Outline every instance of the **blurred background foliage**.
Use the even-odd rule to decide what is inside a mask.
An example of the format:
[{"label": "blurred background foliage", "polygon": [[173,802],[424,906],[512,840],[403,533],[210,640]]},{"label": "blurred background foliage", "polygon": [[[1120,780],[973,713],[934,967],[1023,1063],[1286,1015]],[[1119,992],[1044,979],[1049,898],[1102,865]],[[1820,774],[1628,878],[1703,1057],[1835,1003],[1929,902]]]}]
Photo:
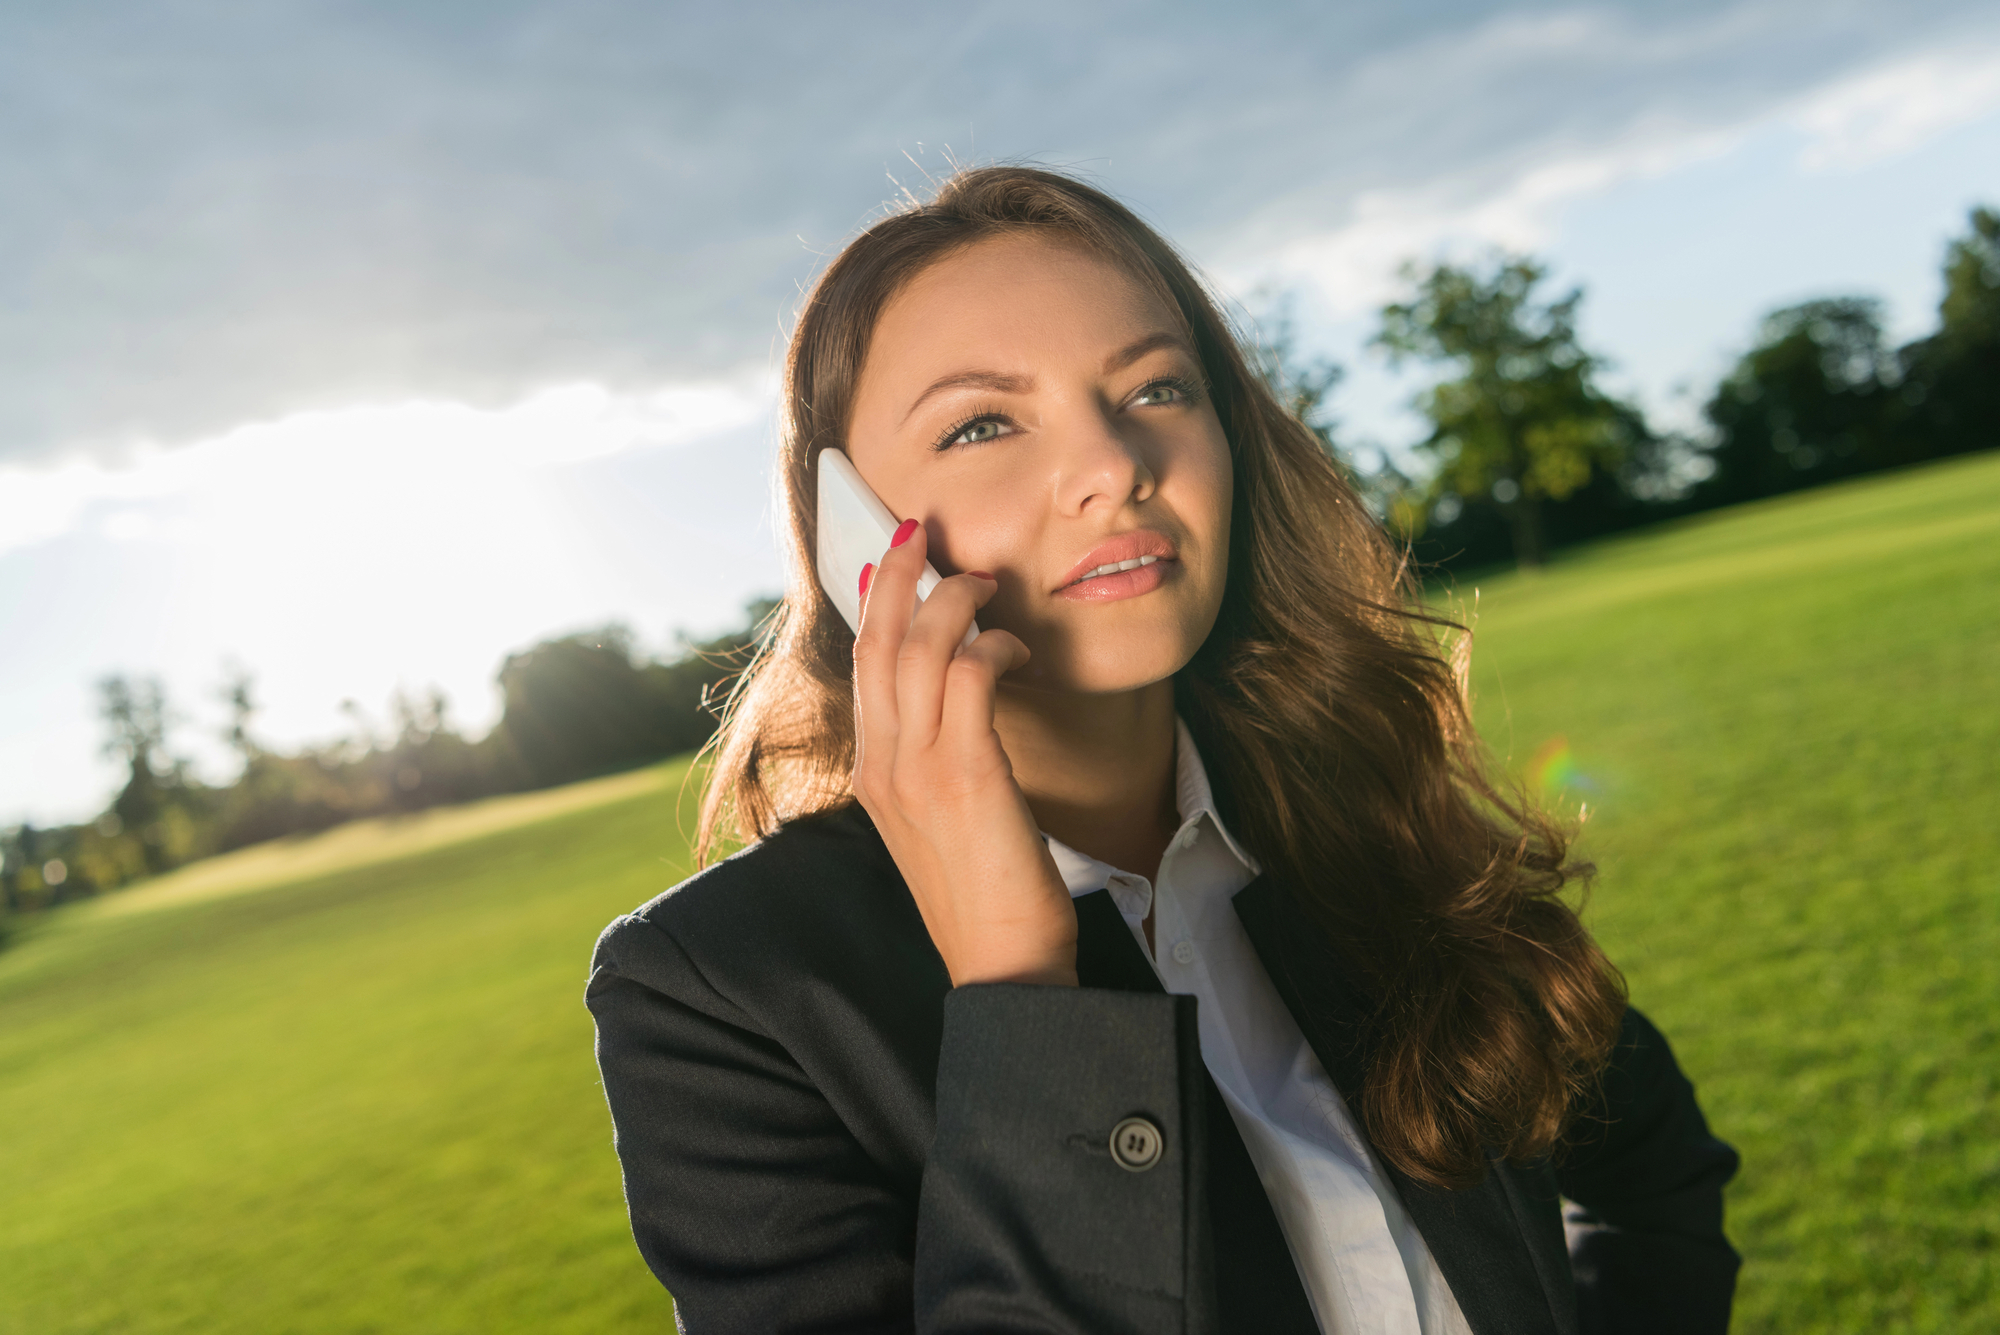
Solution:
[{"label": "blurred background foliage", "polygon": [[241,762],[233,783],[206,785],[171,751],[170,734],[177,717],[158,680],[110,677],[98,684],[107,751],[126,762],[130,778],[106,811],[92,821],[49,830],[20,825],[0,835],[0,889],[8,918],[109,890],[204,857],[279,837],[306,834],[362,817],[402,814],[502,793],[542,788],[629,768],[699,748],[713,733],[722,692],[745,665],[775,604],[765,599],[747,608],[744,628],[701,643],[682,641],[672,659],[656,662],[638,653],[630,629],[616,625],[549,639],[507,657],[497,674],[504,712],[486,736],[470,740],[452,725],[442,693],[392,698],[387,731],[378,730],[350,700],[353,735],[286,755],[257,740],[254,679],[239,671],[219,689],[231,715],[224,735]]},{"label": "blurred background foliage", "polygon": [[1672,518],[1901,466],[1994,447],[2000,414],[2000,213],[1981,207],[1947,249],[1936,329],[1896,349],[1887,345],[1878,301],[1857,295],[1817,300],[1772,312],[1704,405],[1705,432],[1695,436],[1655,432],[1636,407],[1605,394],[1597,380],[1604,363],[1579,342],[1575,321],[1583,293],[1539,296],[1546,268],[1531,258],[1502,256],[1483,269],[1446,265],[1405,269],[1411,295],[1384,309],[1378,342],[1394,359],[1437,366],[1444,376],[1416,400],[1432,432],[1415,447],[1434,469],[1420,484],[1376,476],[1366,488],[1424,564],[1463,573],[1504,564],[1539,566],[1553,549]]}]

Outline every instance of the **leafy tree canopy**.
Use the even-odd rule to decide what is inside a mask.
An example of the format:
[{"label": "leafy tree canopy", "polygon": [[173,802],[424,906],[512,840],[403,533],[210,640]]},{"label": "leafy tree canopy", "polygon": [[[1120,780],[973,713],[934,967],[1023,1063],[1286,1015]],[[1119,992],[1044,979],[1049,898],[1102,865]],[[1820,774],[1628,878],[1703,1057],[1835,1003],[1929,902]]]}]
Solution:
[{"label": "leafy tree canopy", "polygon": [[1984,207],[1972,210],[1967,235],[1950,243],[1944,270],[1945,292],[1940,304],[1940,334],[1947,340],[1991,348],[2000,343],[2000,211]]},{"label": "leafy tree canopy", "polygon": [[1384,307],[1375,343],[1388,351],[1392,364],[1413,360],[1445,364],[1458,373],[1418,395],[1416,406],[1433,428],[1418,447],[1436,462],[1430,498],[1495,504],[1507,516],[1517,562],[1539,565],[1546,551],[1542,504],[1565,499],[1621,465],[1645,430],[1637,411],[1602,393],[1594,379],[1603,364],[1580,345],[1575,326],[1580,288],[1550,301],[1536,297],[1547,270],[1533,259],[1501,256],[1483,270],[1440,264],[1425,270],[1407,265],[1403,274],[1415,291],[1408,300]]},{"label": "leafy tree canopy", "polygon": [[1947,249],[1938,331],[1901,349],[1902,386],[1891,419],[1900,455],[1911,459],[1937,457],[2000,445],[2000,213],[1988,207],[1972,210],[1966,235],[1954,240]]},{"label": "leafy tree canopy", "polygon": [[1892,450],[1880,411],[1885,384],[1894,378],[1894,363],[1884,342],[1879,302],[1869,298],[1843,297],[1804,303],[1773,312],[1764,319],[1757,343],[1721,383],[1703,411],[1717,430],[1710,449],[1714,473],[1700,490],[1706,503],[1723,504],[1788,491],[1808,480],[1817,480],[1881,466]]}]

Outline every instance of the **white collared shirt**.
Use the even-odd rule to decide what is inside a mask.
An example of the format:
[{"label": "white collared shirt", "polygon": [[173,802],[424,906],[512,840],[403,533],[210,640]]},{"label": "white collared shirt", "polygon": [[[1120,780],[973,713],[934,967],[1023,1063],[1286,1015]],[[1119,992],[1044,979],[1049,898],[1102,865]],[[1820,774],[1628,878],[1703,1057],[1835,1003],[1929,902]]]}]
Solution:
[{"label": "white collared shirt", "polygon": [[[1199,754],[1184,723],[1177,720],[1177,806],[1182,823],[1161,861],[1157,884],[1090,858],[1049,837],[1048,846],[1073,897],[1106,888],[1169,993],[1196,996],[1202,1058],[1227,1103],[1269,1197],[1324,1335],[1471,1335],[1468,1324],[1426,1245],[1264,969],[1230,901],[1260,870],[1222,825]],[[1151,909],[1158,955],[1147,948],[1143,924]]]}]

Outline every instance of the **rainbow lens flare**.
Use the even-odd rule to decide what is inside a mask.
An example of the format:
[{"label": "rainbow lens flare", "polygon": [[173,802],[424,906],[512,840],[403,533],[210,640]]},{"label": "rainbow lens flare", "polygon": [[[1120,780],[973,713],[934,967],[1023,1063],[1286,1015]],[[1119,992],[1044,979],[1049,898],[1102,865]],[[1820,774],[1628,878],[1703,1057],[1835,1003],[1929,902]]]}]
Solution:
[{"label": "rainbow lens flare", "polygon": [[1593,791],[1595,784],[1577,765],[1572,749],[1566,737],[1558,735],[1546,741],[1536,750],[1526,770],[1526,780],[1531,789],[1539,792],[1546,798],[1553,799],[1566,790]]}]

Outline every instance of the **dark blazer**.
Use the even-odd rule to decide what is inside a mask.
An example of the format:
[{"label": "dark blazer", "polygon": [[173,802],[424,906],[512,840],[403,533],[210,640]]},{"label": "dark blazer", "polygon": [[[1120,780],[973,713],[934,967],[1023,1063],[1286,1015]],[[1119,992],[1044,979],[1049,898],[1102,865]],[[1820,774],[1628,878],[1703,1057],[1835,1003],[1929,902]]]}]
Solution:
[{"label": "dark blazer", "polygon": [[[599,940],[587,993],[635,1238],[689,1332],[894,1331],[1289,1335],[1317,1330],[1283,1237],[1248,1155],[1199,1055],[1194,998],[1167,995],[1105,891],[1078,898],[1080,989],[997,984],[953,988],[903,881],[867,816],[853,808],[800,821],[611,924]],[[1738,1157],[1711,1134],[1662,1036],[1633,1010],[1580,1145],[1557,1163],[1495,1164],[1480,1186],[1449,1193],[1389,1172],[1476,1335],[1574,1335],[1590,1331],[1723,1332],[1739,1262],[1723,1233],[1721,1189]],[[1339,1090],[1360,1089],[1367,1059],[1357,1040],[1363,1010],[1290,895],[1265,876],[1233,902],[1270,976]],[[1109,1151],[1112,1126],[1135,1114],[1155,1123],[1166,1145],[1155,1167],[1130,1172]],[[1569,1247],[1558,1196],[1574,1202]]]}]

